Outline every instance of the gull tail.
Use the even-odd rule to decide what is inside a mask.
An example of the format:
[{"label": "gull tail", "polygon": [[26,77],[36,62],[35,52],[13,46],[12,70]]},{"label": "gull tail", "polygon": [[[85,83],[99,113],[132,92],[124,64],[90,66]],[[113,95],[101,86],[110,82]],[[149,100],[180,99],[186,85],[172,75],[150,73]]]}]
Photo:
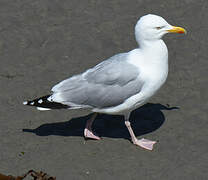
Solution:
[{"label": "gull tail", "polygon": [[24,105],[33,106],[37,107],[38,110],[44,110],[59,109],[67,109],[71,107],[60,103],[54,102],[51,100],[51,95],[46,95],[48,96],[45,96],[35,99],[31,101],[27,101],[23,102]]}]

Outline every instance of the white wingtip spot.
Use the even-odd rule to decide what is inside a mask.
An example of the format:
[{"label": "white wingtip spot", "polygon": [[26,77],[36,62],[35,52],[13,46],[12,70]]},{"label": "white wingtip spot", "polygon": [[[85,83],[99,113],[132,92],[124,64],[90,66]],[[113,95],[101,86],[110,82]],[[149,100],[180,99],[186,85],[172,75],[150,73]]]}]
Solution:
[{"label": "white wingtip spot", "polygon": [[51,96],[46,99],[51,102],[52,102],[52,97]]},{"label": "white wingtip spot", "polygon": [[34,105],[34,102],[31,102],[30,105]]},{"label": "white wingtip spot", "polygon": [[42,99],[41,99],[37,102],[41,104],[43,101]]},{"label": "white wingtip spot", "polygon": [[24,101],[23,104],[23,105],[27,105],[28,101]]}]

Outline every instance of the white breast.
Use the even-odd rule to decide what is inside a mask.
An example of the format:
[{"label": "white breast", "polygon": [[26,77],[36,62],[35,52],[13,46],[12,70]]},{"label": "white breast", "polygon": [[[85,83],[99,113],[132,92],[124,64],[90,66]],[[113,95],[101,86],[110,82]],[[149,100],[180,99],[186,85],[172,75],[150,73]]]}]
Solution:
[{"label": "white breast", "polygon": [[[141,50],[134,51],[131,53],[131,57],[129,58],[129,62],[134,65],[138,67],[140,73],[139,78],[143,79],[144,85],[140,93],[128,99],[129,103],[134,103],[134,108],[138,108],[137,107],[142,105],[143,104],[151,97],[156,93],[165,82],[167,78],[168,74],[168,53],[166,45],[162,42],[162,44],[159,50],[156,50],[151,53],[151,50],[150,52],[146,51],[146,53],[142,53]],[[163,49],[162,51],[160,50]]]},{"label": "white breast", "polygon": [[[138,78],[142,80],[144,84],[140,92],[139,93],[132,96],[125,101],[121,104],[115,107],[108,108],[102,109],[93,109],[93,111],[98,112],[109,114],[124,114],[129,111],[131,111],[137,108],[142,105],[157,92],[164,83],[167,78],[168,72],[168,53],[167,48],[163,41],[160,41],[159,44],[160,45],[156,44],[156,48],[153,52],[151,51],[142,52],[142,50],[140,49],[136,49],[129,52],[128,62],[137,67],[138,67],[139,74]],[[159,48],[158,50],[156,49]],[[160,50],[163,49],[162,51]]]}]

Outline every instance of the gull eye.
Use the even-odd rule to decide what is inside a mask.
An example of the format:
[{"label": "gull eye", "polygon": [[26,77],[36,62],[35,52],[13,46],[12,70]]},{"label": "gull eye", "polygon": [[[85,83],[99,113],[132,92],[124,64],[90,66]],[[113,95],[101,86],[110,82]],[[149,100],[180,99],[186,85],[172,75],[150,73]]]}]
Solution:
[{"label": "gull eye", "polygon": [[158,30],[162,29],[162,27],[156,27],[157,31]]},{"label": "gull eye", "polygon": [[159,30],[165,27],[166,26],[160,26],[156,27],[157,30]]}]

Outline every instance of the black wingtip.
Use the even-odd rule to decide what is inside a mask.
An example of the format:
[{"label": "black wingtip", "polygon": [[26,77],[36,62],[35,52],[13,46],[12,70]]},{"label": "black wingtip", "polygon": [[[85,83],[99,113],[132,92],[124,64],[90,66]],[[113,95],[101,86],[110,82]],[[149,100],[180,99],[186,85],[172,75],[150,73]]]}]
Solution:
[{"label": "black wingtip", "polygon": [[39,107],[53,109],[64,109],[69,108],[69,106],[59,103],[51,101],[49,100],[51,99],[47,99],[52,95],[48,95],[46,96],[45,96],[35,99],[31,101],[27,101],[23,102],[23,105],[25,105]]}]

